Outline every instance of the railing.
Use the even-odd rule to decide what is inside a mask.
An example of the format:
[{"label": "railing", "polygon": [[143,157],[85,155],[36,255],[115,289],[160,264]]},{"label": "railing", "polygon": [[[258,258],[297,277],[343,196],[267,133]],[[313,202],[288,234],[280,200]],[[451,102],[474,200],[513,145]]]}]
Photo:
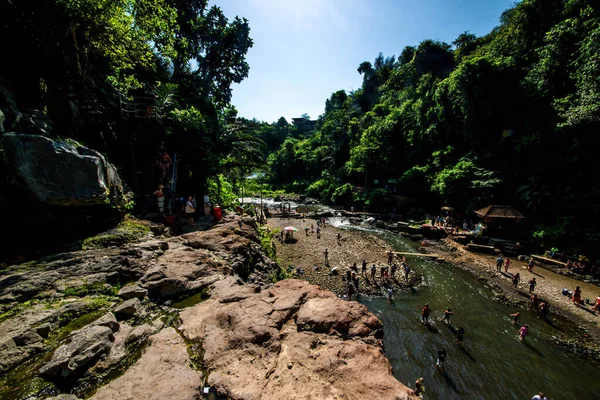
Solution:
[{"label": "railing", "polygon": [[129,101],[124,95],[120,94],[119,96],[120,106],[120,111],[122,116],[126,118],[156,118],[158,117],[155,111],[155,98],[151,97],[134,97],[132,101]]}]

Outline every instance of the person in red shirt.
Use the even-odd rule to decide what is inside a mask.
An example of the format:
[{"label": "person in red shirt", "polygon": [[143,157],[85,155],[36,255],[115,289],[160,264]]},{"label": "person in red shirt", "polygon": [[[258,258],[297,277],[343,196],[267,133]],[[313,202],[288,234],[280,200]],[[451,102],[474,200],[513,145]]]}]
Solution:
[{"label": "person in red shirt", "polygon": [[431,313],[431,309],[430,309],[428,304],[424,304],[426,305],[422,308],[422,312],[421,319],[423,323],[428,323],[429,321],[429,317]]},{"label": "person in red shirt", "polygon": [[600,296],[598,296],[595,301],[595,304],[592,309],[595,313],[597,310],[600,306]]}]

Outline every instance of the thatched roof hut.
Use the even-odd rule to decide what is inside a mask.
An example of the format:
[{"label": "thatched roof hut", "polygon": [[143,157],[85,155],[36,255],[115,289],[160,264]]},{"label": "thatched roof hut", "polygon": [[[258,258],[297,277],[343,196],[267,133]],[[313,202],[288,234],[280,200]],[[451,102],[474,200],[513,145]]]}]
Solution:
[{"label": "thatched roof hut", "polygon": [[493,219],[508,219],[521,220],[525,218],[521,213],[514,209],[510,206],[506,205],[492,205],[475,211],[475,213],[482,218],[487,222]]}]

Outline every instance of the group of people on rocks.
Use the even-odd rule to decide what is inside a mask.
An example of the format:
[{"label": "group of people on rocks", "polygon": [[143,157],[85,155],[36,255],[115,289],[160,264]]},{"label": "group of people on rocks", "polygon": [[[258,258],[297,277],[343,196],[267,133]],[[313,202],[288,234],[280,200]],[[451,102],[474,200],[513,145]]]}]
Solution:
[{"label": "group of people on rocks", "polygon": [[[185,197],[176,197],[171,190],[169,185],[166,187],[161,184],[153,194],[156,199],[159,212],[162,215],[170,215],[175,214],[186,218],[189,227],[190,226],[195,225],[195,220],[198,216],[196,194]],[[203,198],[203,214],[207,220],[211,216],[212,206],[208,194],[205,194]]]},{"label": "group of people on rocks", "polygon": [[580,274],[585,274],[589,272],[589,267],[586,263],[578,261],[573,262],[572,260],[568,260],[566,266],[567,269],[573,272]]},{"label": "group of people on rocks", "polygon": [[460,233],[460,231],[467,232],[473,231],[475,227],[474,223],[470,220],[466,219],[461,219],[459,215],[455,218],[448,213],[444,216],[439,215],[432,217],[430,223],[432,226],[439,227],[447,229],[451,229],[451,233],[456,234]]}]

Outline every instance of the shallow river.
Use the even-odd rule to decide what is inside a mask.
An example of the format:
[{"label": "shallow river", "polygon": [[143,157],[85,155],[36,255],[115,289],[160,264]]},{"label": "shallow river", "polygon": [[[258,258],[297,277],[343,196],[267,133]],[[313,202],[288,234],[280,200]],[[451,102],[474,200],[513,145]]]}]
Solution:
[{"label": "shallow river", "polygon": [[[557,330],[535,317],[533,313],[521,310],[521,322],[529,325],[530,333],[523,344],[517,338],[518,326],[512,325],[509,315],[519,310],[492,301],[489,291],[465,272],[448,266],[412,257],[409,261],[413,267],[423,273],[425,285],[409,294],[397,294],[391,304],[382,299],[368,300],[363,298],[362,303],[383,320],[385,332],[384,343],[386,354],[392,364],[395,376],[401,381],[413,388],[416,379],[423,376],[425,385],[424,399],[524,399],[528,400],[541,389],[550,400],[587,400],[600,399],[599,368],[567,354],[547,342]],[[457,346],[453,329],[439,320],[447,306],[455,312],[450,321],[454,328],[463,327],[466,332],[462,348]],[[380,233],[397,251],[414,251],[414,243],[396,235]],[[432,327],[428,329],[420,320],[420,309],[428,302],[432,310]],[[434,366],[439,348],[447,349],[445,372],[438,371]]]}]

